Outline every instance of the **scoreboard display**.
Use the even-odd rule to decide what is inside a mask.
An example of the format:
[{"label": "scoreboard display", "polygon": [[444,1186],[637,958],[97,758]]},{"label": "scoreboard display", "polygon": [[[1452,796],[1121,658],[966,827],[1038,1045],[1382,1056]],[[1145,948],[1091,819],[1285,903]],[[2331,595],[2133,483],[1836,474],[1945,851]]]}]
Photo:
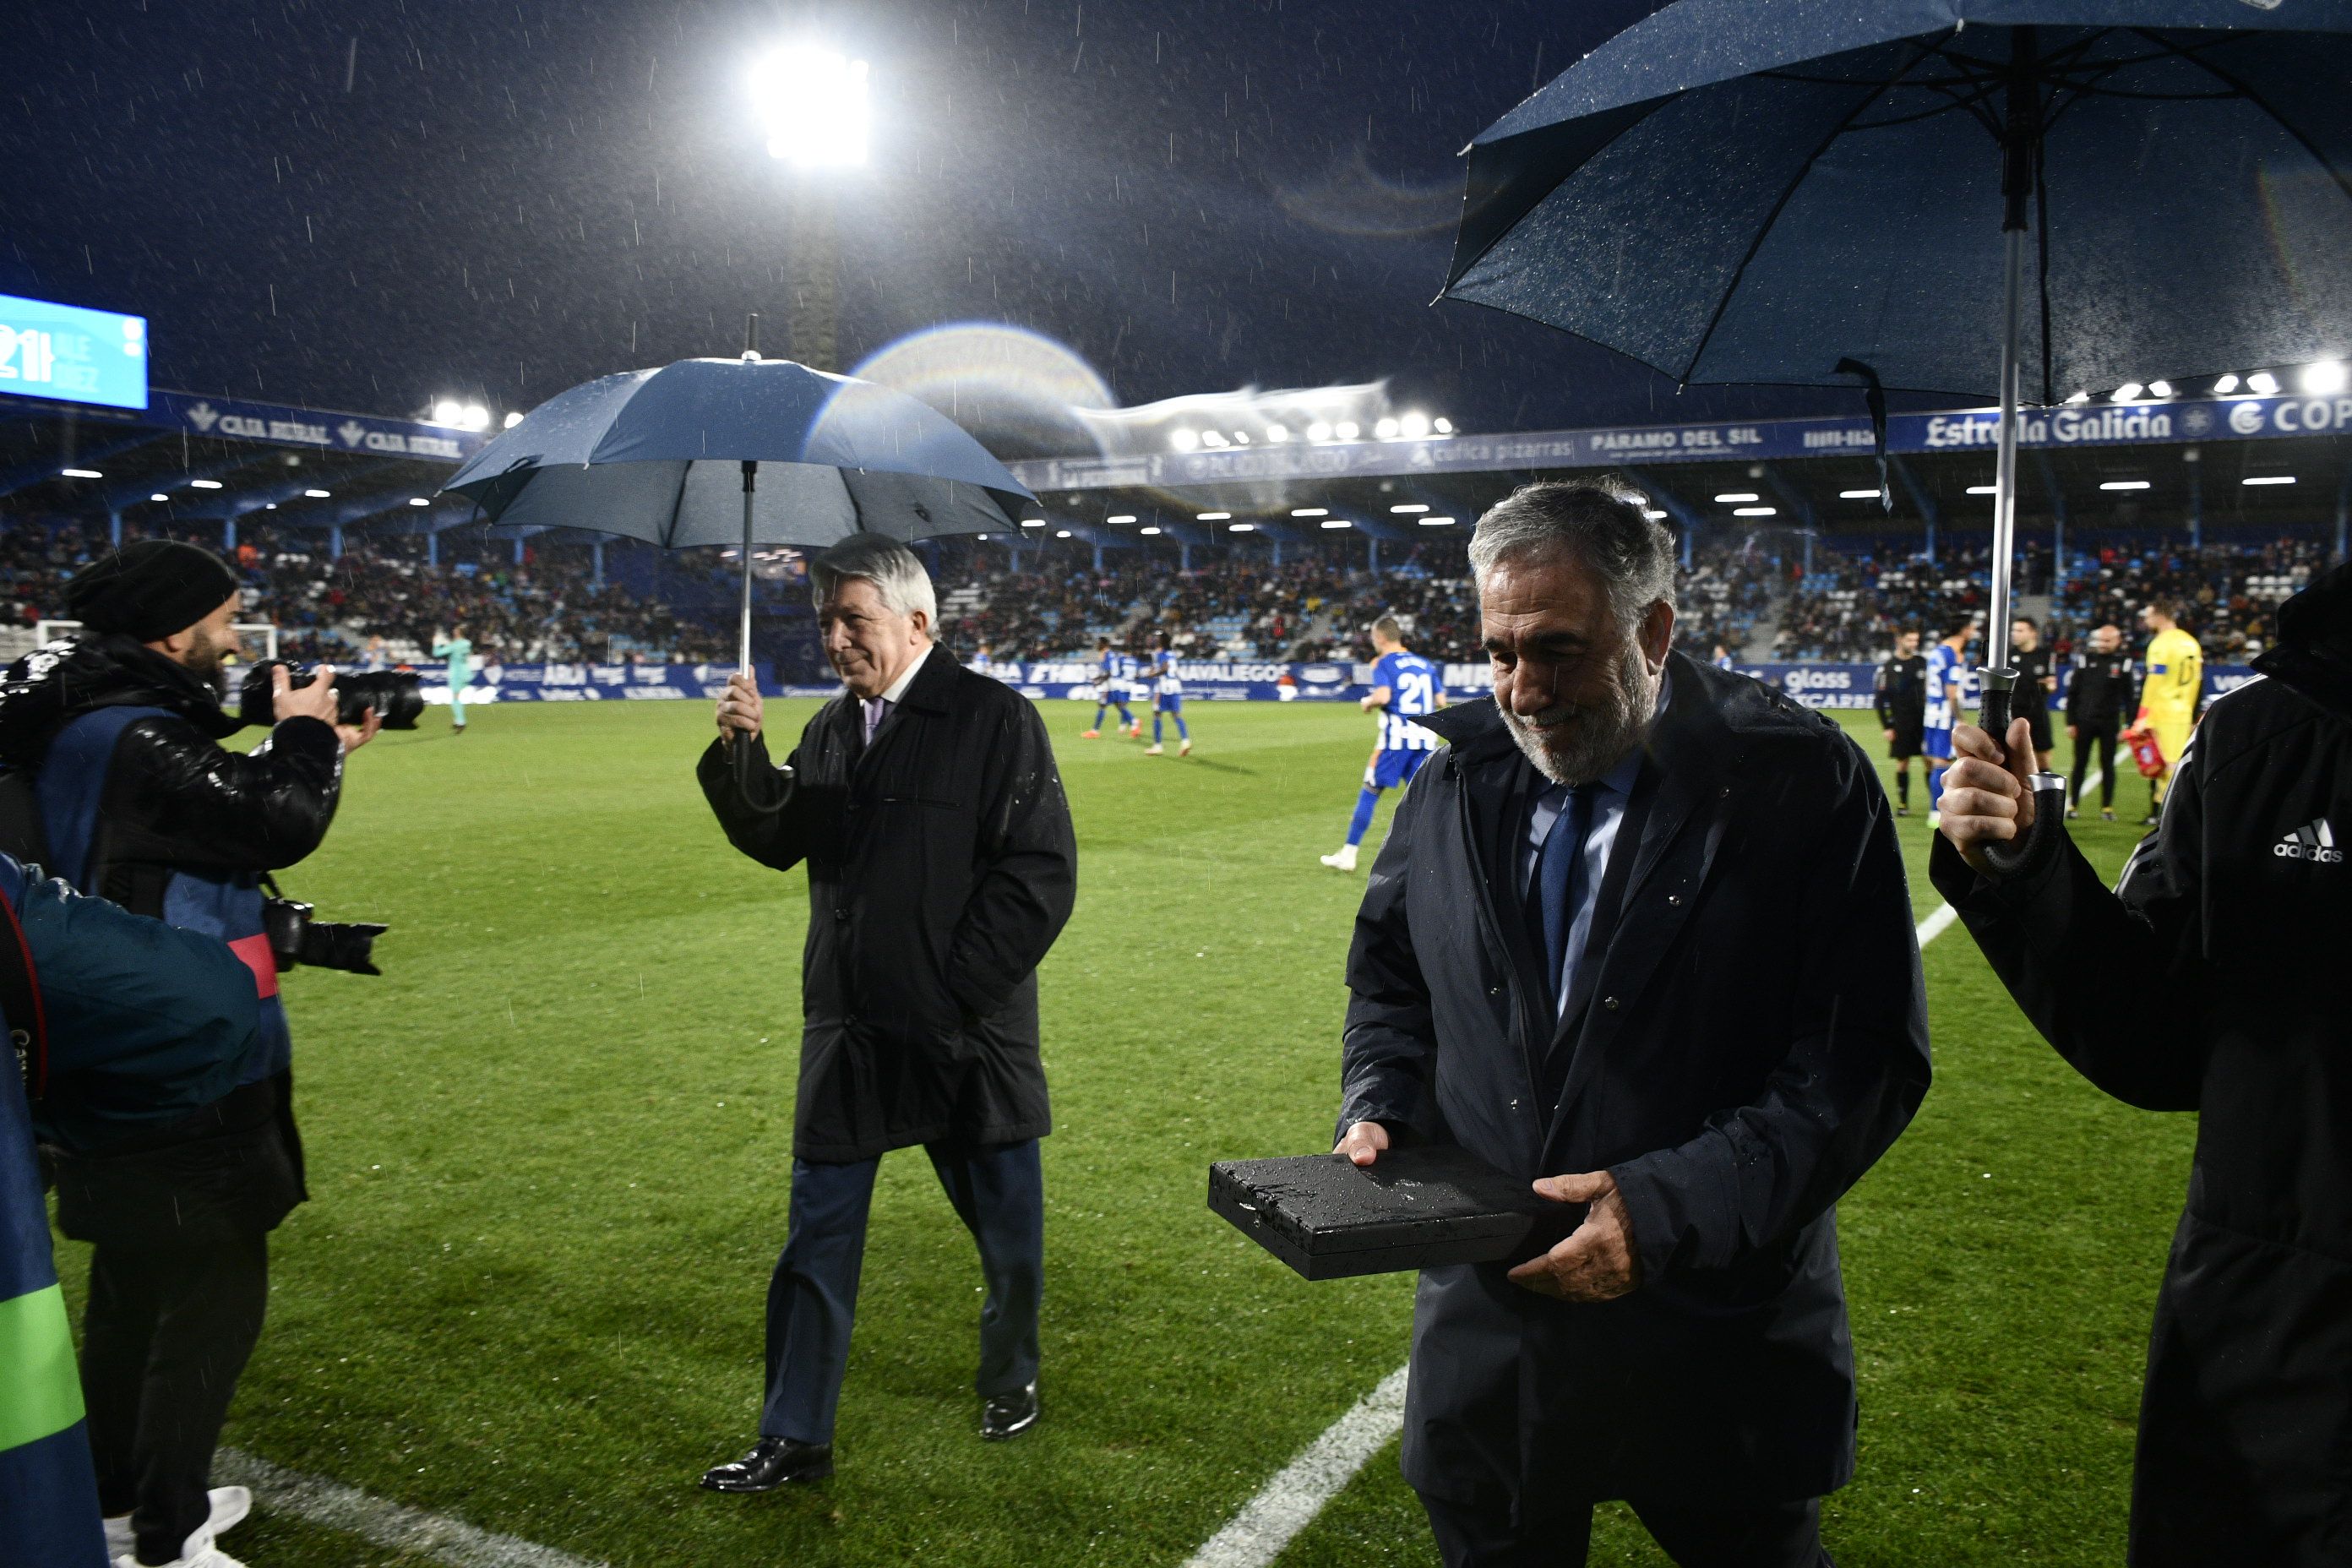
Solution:
[{"label": "scoreboard display", "polygon": [[129,409],[145,409],[149,403],[147,321],[144,318],[0,294],[0,395],[11,395]]}]

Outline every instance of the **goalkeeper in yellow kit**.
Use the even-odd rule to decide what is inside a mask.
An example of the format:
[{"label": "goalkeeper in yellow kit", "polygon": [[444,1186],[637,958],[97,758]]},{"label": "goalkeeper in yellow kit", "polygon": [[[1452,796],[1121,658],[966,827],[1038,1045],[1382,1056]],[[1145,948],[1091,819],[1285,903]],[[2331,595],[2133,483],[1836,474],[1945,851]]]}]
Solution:
[{"label": "goalkeeper in yellow kit", "polygon": [[2185,751],[2197,717],[2203,680],[2201,647],[2195,637],[2179,626],[2175,604],[2161,600],[2147,605],[2141,613],[2141,620],[2152,634],[2143,658],[2144,676],[2136,722],[2155,731],[2167,768],[2152,779],[2150,810],[2145,825],[2153,826],[2171,773]]}]

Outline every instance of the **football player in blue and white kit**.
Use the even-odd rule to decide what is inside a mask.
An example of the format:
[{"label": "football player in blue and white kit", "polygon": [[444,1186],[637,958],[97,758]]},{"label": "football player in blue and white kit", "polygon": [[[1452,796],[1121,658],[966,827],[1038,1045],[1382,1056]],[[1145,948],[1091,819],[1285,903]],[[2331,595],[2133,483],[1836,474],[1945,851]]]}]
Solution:
[{"label": "football player in blue and white kit", "polygon": [[1922,748],[1928,761],[1928,822],[1931,831],[1938,823],[1944,775],[1953,760],[1952,731],[1954,724],[1964,715],[1969,672],[1966,652],[1977,635],[1974,619],[1958,620],[1927,655]]},{"label": "football player in blue and white kit", "polygon": [[1163,754],[1162,735],[1163,715],[1173,721],[1180,738],[1179,756],[1189,755],[1192,748],[1187,725],[1181,714],[1182,685],[1170,632],[1158,632],[1148,671],[1154,694],[1151,742],[1143,754],[1155,756]]},{"label": "football player in blue and white kit", "polygon": [[1102,722],[1108,710],[1115,705],[1121,716],[1119,733],[1131,736],[1140,733],[1140,723],[1129,710],[1129,698],[1135,683],[1136,661],[1131,655],[1115,650],[1108,635],[1097,638],[1097,710],[1091,727],[1082,732],[1081,739],[1100,739]]},{"label": "football player in blue and white kit", "polygon": [[1359,847],[1371,823],[1380,795],[1387,789],[1405,785],[1440,743],[1435,734],[1412,721],[1446,705],[1440,669],[1433,661],[1406,650],[1401,624],[1393,616],[1384,615],[1373,623],[1370,634],[1376,656],[1371,690],[1359,701],[1366,711],[1379,713],[1379,739],[1365,774],[1346,841],[1337,852],[1318,858],[1323,865],[1342,871],[1355,870]]}]

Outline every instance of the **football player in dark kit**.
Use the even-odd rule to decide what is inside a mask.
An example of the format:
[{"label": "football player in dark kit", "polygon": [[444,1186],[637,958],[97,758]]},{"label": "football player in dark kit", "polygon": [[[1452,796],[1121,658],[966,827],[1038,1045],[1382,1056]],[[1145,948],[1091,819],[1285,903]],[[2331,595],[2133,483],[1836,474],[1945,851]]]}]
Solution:
[{"label": "football player in dark kit", "polygon": [[1874,704],[1895,764],[1898,800],[1896,816],[1909,816],[1910,761],[1921,754],[1926,700],[1926,660],[1919,651],[1919,634],[1915,628],[1898,632],[1894,656],[1877,668]]},{"label": "football player in dark kit", "polygon": [[2102,820],[2115,820],[2116,745],[2123,716],[2136,709],[2136,676],[2131,654],[2124,647],[2121,629],[2109,623],[2091,632],[2088,649],[2072,673],[2066,698],[2066,723],[2074,752],[2067,816],[2075,817],[2085,785],[2085,764],[2095,755],[2100,774]]},{"label": "football player in dark kit", "polygon": [[2031,618],[2021,616],[2012,621],[2011,664],[2018,671],[2016,709],[2029,721],[2037,766],[2043,772],[2049,771],[2055,748],[2048,701],[2057,688],[2050,650],[2040,645],[2040,628]]}]

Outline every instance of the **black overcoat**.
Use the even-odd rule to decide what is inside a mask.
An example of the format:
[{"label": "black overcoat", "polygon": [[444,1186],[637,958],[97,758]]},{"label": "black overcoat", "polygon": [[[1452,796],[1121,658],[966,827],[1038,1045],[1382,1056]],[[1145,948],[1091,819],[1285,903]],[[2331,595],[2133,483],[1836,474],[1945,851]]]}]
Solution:
[{"label": "black overcoat", "polygon": [[[1645,1280],[1633,1293],[1603,1304],[1567,1304],[1510,1285],[1500,1264],[1426,1269],[1417,1293],[1402,1460],[1407,1479],[1424,1493],[1498,1509],[1524,1497],[1789,1500],[1827,1493],[1851,1476],[1857,1405],[1832,1205],[1907,1124],[1930,1079],[1922,980],[1903,865],[1884,795],[1861,751],[1833,725],[1749,679],[1672,655],[1670,704],[1656,722],[1601,892],[1614,928],[1586,959],[1566,1020],[1556,1024],[1513,872],[1522,794],[1536,779],[1488,700],[1422,720],[1453,742],[1409,789],[1369,879],[1349,958],[1341,1124],[1374,1119],[1412,1137],[1454,1141],[1522,1178],[1609,1169],[1624,1196]],[[1569,1052],[1558,1109],[1545,1116],[1538,1086],[1551,1052]]]},{"label": "black overcoat", "polygon": [[812,1162],[851,1163],[914,1143],[994,1144],[1043,1136],[1051,1127],[1040,1047],[1035,968],[1069,917],[1076,891],[1076,847],[1070,815],[1045,729],[1033,704],[1000,682],[966,670],[935,647],[868,748],[863,742],[861,705],[845,695],[830,701],[808,722],[782,775],[756,742],[752,786],[780,809],[763,812],[746,800],[729,754],[716,741],[698,764],[699,782],[730,842],[751,858],[782,871],[806,861],[810,898],[803,979],[803,1022],[793,1152]]},{"label": "black overcoat", "polygon": [[2139,1568],[2352,1563],[2352,567],[2341,567],[2282,610],[2283,644],[2256,662],[2268,678],[2216,699],[2175,766],[2158,827],[2137,849],[2114,893],[2071,843],[2044,876],[1997,884],[1980,879],[1939,836],[1929,871],[2035,1027],[2093,1084],[2136,1107],[2200,1113],[2195,1157],[2153,1322],[2134,1480],[2129,1561]]}]

